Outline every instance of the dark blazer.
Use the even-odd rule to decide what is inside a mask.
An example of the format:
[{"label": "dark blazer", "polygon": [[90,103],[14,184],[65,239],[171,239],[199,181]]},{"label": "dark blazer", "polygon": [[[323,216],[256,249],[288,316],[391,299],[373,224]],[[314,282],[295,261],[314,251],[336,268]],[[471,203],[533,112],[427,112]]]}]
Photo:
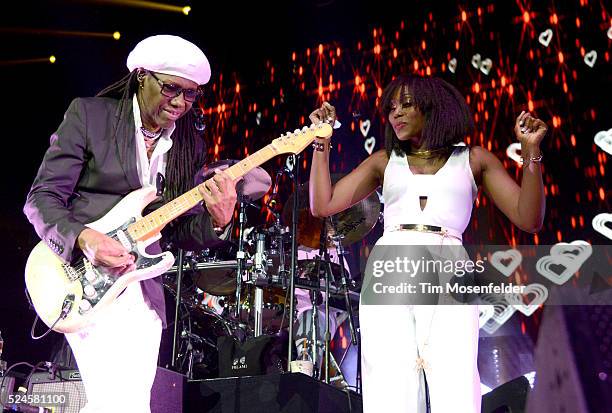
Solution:
[{"label": "dark blazer", "polygon": [[[76,241],[85,224],[96,220],[104,215],[127,194],[141,187],[138,175],[134,125],[131,98],[128,103],[130,112],[128,133],[113,139],[113,130],[117,123],[118,100],[109,98],[78,98],[72,101],[59,128],[50,138],[50,146],[46,153],[27,198],[24,212],[39,236],[58,255],[67,262],[71,261]],[[200,207],[199,213],[182,220],[179,225],[173,225],[173,232],[179,243],[186,243],[190,248],[202,247],[209,241],[217,240],[209,215]],[[161,276],[141,282],[143,293],[153,309],[157,312],[165,325],[165,308]],[[159,245],[155,243],[147,250],[152,253],[161,251]]]}]

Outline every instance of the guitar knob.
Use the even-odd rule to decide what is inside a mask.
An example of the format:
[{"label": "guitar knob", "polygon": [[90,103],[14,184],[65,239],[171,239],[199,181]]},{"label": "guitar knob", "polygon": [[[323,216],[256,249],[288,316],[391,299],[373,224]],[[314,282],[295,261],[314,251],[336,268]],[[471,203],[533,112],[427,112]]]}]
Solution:
[{"label": "guitar knob", "polygon": [[80,301],[79,305],[79,309],[81,312],[85,312],[89,311],[92,307],[90,302],[84,299]]},{"label": "guitar knob", "polygon": [[87,270],[85,273],[85,277],[89,282],[93,284],[96,280],[97,279],[97,275],[93,270]]},{"label": "guitar knob", "polygon": [[88,297],[93,297],[96,295],[96,291],[94,287],[91,285],[86,285],[83,290],[84,294]]}]

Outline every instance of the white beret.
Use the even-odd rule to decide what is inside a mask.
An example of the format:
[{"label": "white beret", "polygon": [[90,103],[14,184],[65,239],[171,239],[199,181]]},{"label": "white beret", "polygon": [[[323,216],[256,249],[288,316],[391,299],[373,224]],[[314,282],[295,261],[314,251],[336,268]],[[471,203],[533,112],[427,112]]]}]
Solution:
[{"label": "white beret", "polygon": [[138,68],[143,68],[155,72],[170,75],[177,76],[191,80],[200,85],[206,84],[209,80],[211,76],[211,71],[209,62],[202,50],[192,43],[180,37],[171,35],[156,35],[146,38],[138,43],[128,56],[126,64],[130,72]]}]

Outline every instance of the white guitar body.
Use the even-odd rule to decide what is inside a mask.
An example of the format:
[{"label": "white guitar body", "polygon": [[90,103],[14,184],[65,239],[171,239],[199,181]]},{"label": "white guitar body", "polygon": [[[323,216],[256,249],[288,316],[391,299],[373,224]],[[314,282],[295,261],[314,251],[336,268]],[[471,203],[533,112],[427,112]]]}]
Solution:
[{"label": "white guitar body", "polygon": [[[54,330],[63,333],[77,332],[90,324],[100,312],[114,301],[128,285],[134,282],[156,277],[167,271],[174,264],[174,255],[168,251],[158,255],[150,255],[145,252],[146,247],[161,237],[159,233],[147,239],[135,242],[130,240],[125,229],[128,225],[140,219],[142,209],[156,198],[156,189],[152,187],[145,187],[129,194],[124,198],[103,217],[86,226],[113,237],[120,241],[136,258],[134,271],[118,276],[108,274],[103,267],[94,267],[83,257],[80,262],[70,266],[65,263],[41,240],[31,252],[26,265],[25,274],[26,286],[37,313],[43,322]],[[84,296],[84,291],[91,291],[91,287],[96,291],[94,296]],[[63,310],[65,316],[60,318]]]}]

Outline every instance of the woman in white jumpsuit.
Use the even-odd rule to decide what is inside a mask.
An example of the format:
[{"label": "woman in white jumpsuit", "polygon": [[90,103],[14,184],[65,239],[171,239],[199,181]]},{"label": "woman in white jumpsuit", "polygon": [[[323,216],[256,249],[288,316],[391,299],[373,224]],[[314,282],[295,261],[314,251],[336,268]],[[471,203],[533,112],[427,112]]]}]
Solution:
[{"label": "woman in white jumpsuit", "polygon": [[[482,147],[467,147],[461,141],[473,131],[472,116],[464,99],[454,87],[441,79],[399,76],[385,88],[380,103],[385,129],[385,148],[371,155],[332,188],[329,172],[329,139],[315,139],[310,179],[310,204],[313,215],[322,217],[335,214],[362,200],[379,186],[383,186],[385,230],[377,245],[462,245],[462,235],[469,222],[473,204],[480,184],[487,195],[516,226],[525,231],[536,232],[541,228],[545,209],[545,199],[540,166],[542,157],[539,146],[547,131],[546,124],[525,111],[518,115],[514,129],[524,157],[523,174],[520,186],[511,178],[497,157]],[[425,413],[428,408],[431,413],[480,413],[480,385],[477,367],[478,311],[476,305],[365,305],[362,291],[360,314],[364,413],[382,412]],[[336,121],[335,108],[326,102],[309,116],[313,123]]]}]

